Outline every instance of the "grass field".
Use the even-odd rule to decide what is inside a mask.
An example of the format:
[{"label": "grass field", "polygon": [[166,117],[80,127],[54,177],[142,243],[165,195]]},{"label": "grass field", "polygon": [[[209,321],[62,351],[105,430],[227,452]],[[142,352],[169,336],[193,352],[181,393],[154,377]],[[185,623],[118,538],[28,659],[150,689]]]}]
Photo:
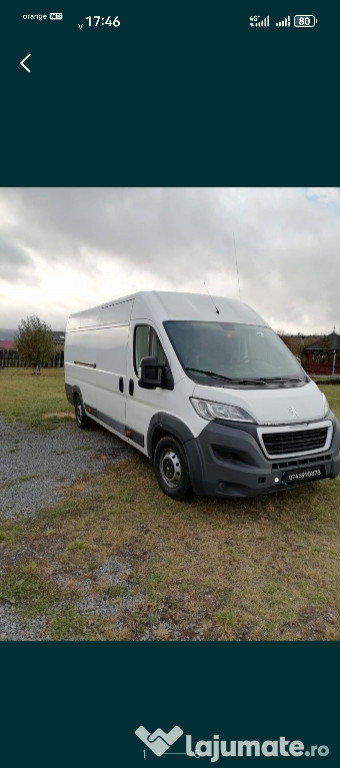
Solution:
[{"label": "grass field", "polygon": [[[56,639],[137,640],[144,639],[169,640],[183,639],[226,640],[339,640],[339,596],[340,592],[339,541],[340,480],[314,483],[306,487],[255,499],[225,501],[194,498],[185,503],[174,502],[162,494],[156,482],[151,464],[136,451],[134,459],[110,465],[102,475],[84,477],[67,488],[59,504],[42,511],[33,519],[0,522],[0,600],[16,607],[18,617],[25,621],[44,615],[46,622],[41,636]],[[55,428],[59,418],[73,416],[64,396],[62,371],[43,371],[42,377],[34,377],[23,370],[0,371],[1,413],[6,419],[23,419],[30,427],[45,419]],[[323,390],[335,412],[340,416],[340,386],[323,386]]]},{"label": "grass field", "polygon": [[43,369],[40,375],[32,375],[32,369],[16,368],[0,368],[0,415],[9,421],[20,421],[26,423],[29,427],[41,430],[53,428],[62,421],[68,421],[73,419],[74,410],[66,399],[64,385],[64,369]]}]

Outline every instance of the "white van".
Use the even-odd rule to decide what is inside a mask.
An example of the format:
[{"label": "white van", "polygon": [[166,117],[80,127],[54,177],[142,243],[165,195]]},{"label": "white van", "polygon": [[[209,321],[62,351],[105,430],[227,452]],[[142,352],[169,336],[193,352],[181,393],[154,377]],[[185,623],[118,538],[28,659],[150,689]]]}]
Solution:
[{"label": "white van", "polygon": [[84,428],[89,417],[141,451],[153,461],[158,482],[164,492],[175,499],[183,499],[191,487],[198,496],[245,497],[298,486],[321,478],[334,478],[340,473],[340,424],[330,410],[326,398],[310,379],[284,344],[263,319],[248,306],[236,300],[199,294],[164,292],[141,292],[70,316],[67,325],[65,348],[65,383],[67,399],[74,405],[78,428]]}]

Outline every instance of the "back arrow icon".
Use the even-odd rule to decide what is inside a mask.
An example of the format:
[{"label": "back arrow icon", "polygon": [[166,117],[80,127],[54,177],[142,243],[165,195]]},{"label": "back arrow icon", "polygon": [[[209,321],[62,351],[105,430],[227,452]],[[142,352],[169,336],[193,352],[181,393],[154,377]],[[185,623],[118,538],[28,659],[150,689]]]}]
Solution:
[{"label": "back arrow icon", "polygon": [[30,54],[28,54],[20,63],[22,67],[24,67],[27,72],[31,72],[31,70],[26,66],[24,62],[32,55]]}]

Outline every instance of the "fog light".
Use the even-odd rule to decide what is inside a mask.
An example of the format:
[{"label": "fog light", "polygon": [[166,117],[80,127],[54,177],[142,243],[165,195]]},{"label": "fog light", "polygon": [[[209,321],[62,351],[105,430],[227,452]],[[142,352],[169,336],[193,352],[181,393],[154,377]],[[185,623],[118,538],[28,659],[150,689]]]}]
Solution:
[{"label": "fog light", "polygon": [[275,477],[274,480],[275,483],[279,483],[280,480],[279,477]]}]

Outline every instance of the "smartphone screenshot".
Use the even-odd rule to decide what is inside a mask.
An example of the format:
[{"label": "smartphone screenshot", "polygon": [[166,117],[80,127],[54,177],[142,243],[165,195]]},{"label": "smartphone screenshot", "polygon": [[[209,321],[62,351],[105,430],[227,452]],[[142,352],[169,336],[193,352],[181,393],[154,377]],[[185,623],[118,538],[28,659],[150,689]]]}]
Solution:
[{"label": "smartphone screenshot", "polygon": [[127,1],[51,4],[40,1],[9,4],[2,13],[2,147],[0,197],[0,646],[3,674],[2,718],[4,755],[10,765],[150,765],[159,759],[183,766],[192,758],[223,765],[227,758],[265,762],[312,758],[330,768],[340,762],[334,697],[339,667],[340,338],[339,283],[340,201],[337,94],[340,11],[332,2],[167,3]]}]

